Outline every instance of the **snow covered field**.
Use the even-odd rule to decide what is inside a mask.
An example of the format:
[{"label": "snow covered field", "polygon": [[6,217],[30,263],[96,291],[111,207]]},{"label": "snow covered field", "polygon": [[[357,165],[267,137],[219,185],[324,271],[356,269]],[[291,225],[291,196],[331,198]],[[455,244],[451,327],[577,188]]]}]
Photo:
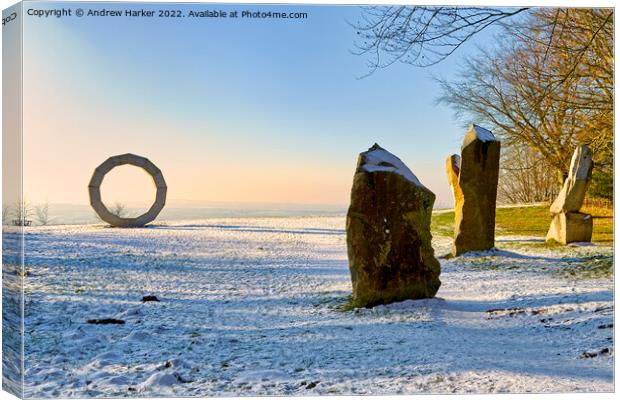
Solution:
[{"label": "snow covered field", "polygon": [[[610,246],[543,247],[540,239],[525,237],[497,237],[498,251],[442,260],[442,285],[436,298],[347,311],[345,305],[351,290],[347,260],[343,217],[308,218],[237,218],[174,222],[144,229],[115,229],[98,226],[61,226],[28,228],[26,240],[28,274],[25,279],[26,307],[26,397],[277,395],[370,394],[609,391],[613,391],[613,283],[610,277],[585,279],[561,272],[579,265],[610,261],[612,250]],[[434,238],[436,257],[448,253],[450,238]],[[125,324],[88,324],[87,320],[110,318],[124,320]],[[161,302],[141,302],[145,295],[155,295]]]}]

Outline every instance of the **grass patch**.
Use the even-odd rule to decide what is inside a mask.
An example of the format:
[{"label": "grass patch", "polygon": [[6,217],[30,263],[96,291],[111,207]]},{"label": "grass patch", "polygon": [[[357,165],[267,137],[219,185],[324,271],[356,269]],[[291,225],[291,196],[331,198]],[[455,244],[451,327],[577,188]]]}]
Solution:
[{"label": "grass patch", "polygon": [[614,223],[614,214],[613,207],[602,207],[586,206],[581,209],[581,212],[593,215],[593,222],[594,226],[593,231],[593,242],[613,244],[614,237],[613,233]]},{"label": "grass patch", "polygon": [[[540,237],[544,240],[551,221],[551,216],[548,206],[496,208],[496,235],[519,235]],[[593,218],[593,234],[592,241],[596,243],[613,244],[613,208],[586,206],[580,212],[591,214]],[[454,227],[454,212],[433,213],[431,225],[432,234],[440,236],[452,236]],[[541,243],[531,245],[551,247],[554,245]]]},{"label": "grass patch", "polygon": [[454,211],[449,212],[433,213],[431,223],[431,230],[433,236],[453,236],[454,232]]},{"label": "grass patch", "polygon": [[545,237],[551,221],[551,215],[547,206],[537,206],[534,207],[498,208],[496,212],[496,232],[500,234],[532,236],[540,236]]},{"label": "grass patch", "polygon": [[548,268],[544,267],[536,268],[531,265],[517,264],[510,264],[499,262],[486,262],[483,264],[473,262],[469,265],[469,269],[476,271],[486,271],[495,270],[499,271],[522,270],[545,270]]},{"label": "grass patch", "polygon": [[356,307],[353,303],[352,295],[348,295],[343,298],[339,299],[337,303],[330,307],[336,311],[343,312],[348,312],[353,311]]},{"label": "grass patch", "polygon": [[599,256],[582,262],[578,264],[571,265],[563,269],[560,273],[563,276],[574,279],[590,279],[609,278],[613,277],[613,256]]},{"label": "grass patch", "polygon": [[570,251],[570,247],[562,244],[555,241],[545,242],[541,236],[541,241],[537,242],[525,242],[521,241],[511,242],[505,242],[495,243],[502,249],[516,249],[516,250],[525,248],[532,249],[552,249],[556,250],[561,251],[566,249],[567,253]]}]

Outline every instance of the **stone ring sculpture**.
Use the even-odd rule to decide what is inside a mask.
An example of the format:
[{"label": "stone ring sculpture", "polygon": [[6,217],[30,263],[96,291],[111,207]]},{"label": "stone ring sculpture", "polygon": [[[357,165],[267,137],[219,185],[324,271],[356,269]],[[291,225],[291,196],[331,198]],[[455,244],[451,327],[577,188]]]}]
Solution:
[{"label": "stone ring sculpture", "polygon": [[[110,157],[94,170],[92,177],[88,186],[90,201],[91,205],[99,217],[104,221],[115,227],[141,227],[154,220],[165,205],[167,190],[167,186],[162,173],[149,159],[129,153]],[[156,196],[155,201],[147,212],[137,217],[131,218],[122,218],[110,212],[104,204],[101,198],[100,186],[106,174],[116,167],[128,164],[144,169],[151,176],[156,187]]]}]

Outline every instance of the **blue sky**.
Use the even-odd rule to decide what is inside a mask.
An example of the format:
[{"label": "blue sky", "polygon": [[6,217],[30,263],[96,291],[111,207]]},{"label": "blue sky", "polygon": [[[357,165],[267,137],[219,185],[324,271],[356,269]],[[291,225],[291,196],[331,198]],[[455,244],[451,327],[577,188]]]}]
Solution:
[{"label": "blue sky", "polygon": [[[129,151],[149,157],[162,169],[170,187],[169,199],[347,204],[357,155],[376,142],[400,157],[427,187],[436,192],[438,204],[450,205],[451,199],[444,168],[446,156],[459,151],[464,128],[447,107],[434,104],[440,88],[430,77],[453,75],[460,56],[474,48],[473,42],[436,67],[422,69],[399,63],[361,79],[367,72],[366,59],[352,54],[356,31],[345,21],[355,20],[361,9],[353,6],[259,6],[173,5],[173,9],[195,9],[301,11],[309,13],[308,20],[185,19],[76,18],[26,18],[24,45],[25,118],[34,120],[25,129],[25,190],[28,197],[56,202],[87,203],[84,187],[93,169],[108,156]],[[82,9],[158,9],[162,6],[88,3]],[[67,175],[64,183],[48,183],[57,171]],[[48,8],[53,6],[29,3],[25,7]],[[119,193],[133,186],[130,181],[118,188]],[[488,33],[477,40],[478,45],[492,36]],[[63,5],[75,9],[76,3]]]}]

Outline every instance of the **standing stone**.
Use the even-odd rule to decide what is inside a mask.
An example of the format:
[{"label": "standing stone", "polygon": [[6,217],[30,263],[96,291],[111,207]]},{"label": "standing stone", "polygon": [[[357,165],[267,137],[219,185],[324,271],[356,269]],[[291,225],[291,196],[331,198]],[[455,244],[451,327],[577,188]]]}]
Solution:
[{"label": "standing stone", "polygon": [[584,145],[580,145],[575,150],[571,162],[569,174],[558,196],[550,208],[553,218],[546,239],[548,241],[554,241],[562,244],[566,244],[574,242],[590,242],[592,237],[593,223],[592,216],[579,212],[585,198],[586,192],[591,180],[593,166],[592,153],[588,146]]},{"label": "standing stone", "polygon": [[360,153],[351,193],[351,202],[347,215],[346,227],[349,264],[353,290],[353,306],[366,307],[398,301],[433,297],[440,286],[440,267],[431,244],[430,224],[435,195],[423,186],[407,166],[397,157],[375,144],[366,152]]},{"label": "standing stone", "polygon": [[[500,143],[491,132],[473,124],[465,136],[461,150],[460,165],[455,168],[458,156],[452,155],[448,160],[448,177],[452,188],[455,201],[455,233],[452,254],[456,256],[469,251],[487,250],[494,248],[495,215],[498,179],[499,173]],[[458,181],[454,176],[458,176]]]},{"label": "standing stone", "polygon": [[565,181],[563,186],[555,201],[551,205],[550,210],[552,214],[558,214],[562,212],[579,212],[585,198],[586,192],[591,180],[593,166],[592,153],[587,145],[580,145],[575,150],[572,157],[570,167],[569,174]]}]

